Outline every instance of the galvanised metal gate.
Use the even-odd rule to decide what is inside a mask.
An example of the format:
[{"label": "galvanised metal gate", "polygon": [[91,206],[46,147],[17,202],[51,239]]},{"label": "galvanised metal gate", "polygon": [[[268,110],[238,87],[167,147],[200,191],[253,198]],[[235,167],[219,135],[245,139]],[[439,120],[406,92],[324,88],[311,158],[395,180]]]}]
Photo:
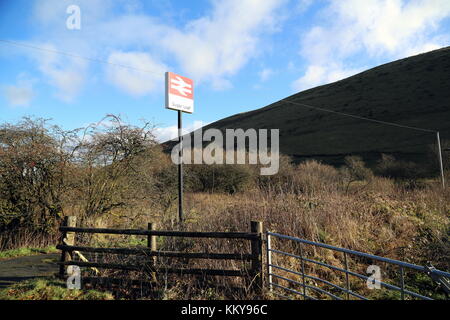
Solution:
[{"label": "galvanised metal gate", "polygon": [[[362,293],[358,293],[352,289],[350,277],[354,277],[379,288],[384,288],[390,291],[400,293],[400,297],[403,301],[409,296],[417,299],[434,300],[430,297],[405,288],[406,271],[412,271],[420,273],[428,279],[437,283],[448,293],[450,286],[450,273],[435,269],[431,267],[426,267],[356,251],[342,248],[267,231],[267,266],[268,286],[275,295],[289,299],[286,293],[292,296],[301,296],[305,299],[316,300],[325,297],[337,300],[350,299],[370,300]],[[351,258],[386,264],[396,269],[400,275],[397,284],[389,283],[375,277],[361,274],[349,268],[349,262]],[[330,264],[310,258],[305,255],[305,246],[311,246],[315,249],[319,248],[342,253],[343,267],[334,266]],[[307,266],[313,264],[339,273],[344,277],[342,283],[337,284],[316,275],[308,274]],[[273,239],[281,239],[295,244],[298,254],[290,253],[273,247]],[[273,258],[277,256],[283,256],[298,262],[299,270],[293,270],[285,266],[277,265]],[[294,277],[301,278],[296,280],[292,279]],[[318,282],[322,286],[316,285]]]}]

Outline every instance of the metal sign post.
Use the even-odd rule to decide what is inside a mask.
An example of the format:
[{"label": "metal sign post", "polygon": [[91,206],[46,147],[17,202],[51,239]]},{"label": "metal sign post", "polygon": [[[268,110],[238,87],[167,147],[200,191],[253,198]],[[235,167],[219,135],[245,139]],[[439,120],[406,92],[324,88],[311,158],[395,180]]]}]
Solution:
[{"label": "metal sign post", "polygon": [[183,159],[182,116],[182,112],[193,113],[194,106],[193,91],[193,80],[170,72],[166,72],[165,79],[166,94],[165,98],[166,102],[166,108],[173,110],[177,110],[178,114],[178,136],[179,148],[178,175],[178,209],[179,221],[183,222],[184,218],[183,211]]},{"label": "metal sign post", "polygon": [[179,222],[183,222],[184,218],[183,213],[183,158],[183,148],[182,141],[183,143],[182,130],[182,111],[178,111],[178,136],[180,149],[179,152],[178,176],[178,206]]}]

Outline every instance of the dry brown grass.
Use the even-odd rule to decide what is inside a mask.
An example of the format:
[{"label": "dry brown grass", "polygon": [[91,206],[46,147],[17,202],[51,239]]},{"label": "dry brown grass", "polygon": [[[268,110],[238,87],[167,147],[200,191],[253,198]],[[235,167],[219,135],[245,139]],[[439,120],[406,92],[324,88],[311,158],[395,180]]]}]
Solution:
[{"label": "dry brown grass", "polygon": [[[231,195],[223,193],[185,193],[185,208],[186,222],[182,229],[197,231],[248,231],[252,220],[263,221],[266,230],[395,259],[421,264],[431,261],[438,268],[448,270],[449,254],[448,239],[450,204],[450,190],[443,192],[439,185],[433,182],[416,189],[407,188],[387,178],[371,177],[369,181],[355,181],[349,186],[338,169],[311,161],[288,169],[284,177],[265,181],[264,187],[251,189]],[[175,278],[162,275],[157,289],[160,293],[159,298],[200,299],[225,297],[235,299],[256,297],[246,290],[248,284],[237,279],[224,279],[216,277],[206,281],[193,277]],[[181,228],[175,223],[177,215],[176,202],[168,208],[160,208],[156,206],[146,210],[143,203],[138,214],[119,209],[104,219],[91,221],[91,225],[98,227],[146,227],[147,222],[152,221],[159,230],[171,230]],[[166,238],[158,240],[159,249],[192,252],[242,253],[249,250],[249,244],[244,241],[203,239],[172,240]],[[160,264],[175,267],[246,269],[248,265],[236,262],[207,261],[203,260],[179,261],[175,259],[160,260]],[[328,250],[304,247],[305,254],[310,257],[340,267],[344,267],[342,255]],[[144,240],[113,236],[101,236],[88,241],[125,246],[146,245]],[[308,273],[338,282],[343,282],[342,275],[320,267],[308,265]],[[275,241],[274,245],[286,251],[299,254],[299,247],[287,242]],[[278,263],[298,271],[299,260],[278,257]],[[356,271],[366,273],[359,261],[350,259],[350,265]],[[223,289],[237,286],[245,289],[238,293],[229,291],[225,294]],[[107,257],[110,262],[126,262],[127,258]],[[354,289],[365,289],[360,282]]]},{"label": "dry brown grass", "polygon": [[[424,229],[433,230],[435,237],[444,236],[448,223],[448,192],[442,195],[432,189],[390,193],[386,187],[377,192],[371,189],[349,194],[325,192],[308,195],[288,193],[282,194],[269,194],[257,191],[234,195],[216,194],[192,194],[188,195],[189,211],[188,218],[189,228],[197,230],[247,230],[251,220],[263,220],[268,230],[343,247],[396,258],[402,258],[397,251],[401,248],[409,247]],[[381,187],[387,183],[383,179]],[[418,260],[425,257],[417,257]]]},{"label": "dry brown grass", "polygon": [[[385,178],[373,178],[370,183],[362,182],[355,184],[346,192],[328,167],[322,168],[317,177],[312,173],[302,178],[302,183],[306,185],[308,192],[253,190],[232,195],[224,194],[192,193],[186,194],[185,211],[187,220],[184,229],[199,231],[248,231],[251,220],[263,221],[267,230],[386,257],[422,264],[431,260],[434,265],[443,269],[448,269],[448,245],[445,241],[448,235],[450,204],[450,194],[434,186],[413,190],[406,190]],[[190,279],[174,280],[178,285],[163,290],[166,296],[182,298],[207,298],[200,293],[209,288],[205,295],[216,298],[220,295],[219,286],[246,286],[243,282],[236,279],[218,279],[205,283],[192,276]],[[232,241],[203,240],[169,241],[161,240],[161,248],[194,252],[214,252],[231,253],[249,251],[249,243]],[[239,269],[247,267],[238,262],[196,261],[173,261],[165,262],[171,265],[205,268],[222,268]],[[310,248],[305,248],[305,254],[338,267],[344,267],[342,255],[328,250]],[[320,267],[308,266],[308,272],[313,275],[321,276],[334,281],[343,281],[343,276]],[[153,216],[156,221],[158,229],[171,229],[178,228],[168,218]],[[275,241],[275,245],[288,252],[299,253],[299,248],[287,242]],[[279,257],[279,262],[283,265],[297,270],[300,266],[298,260]],[[365,273],[357,261],[350,260],[350,264],[358,271]],[[232,298],[254,298],[249,292],[242,295],[231,295]],[[324,171],[329,173],[326,184],[319,177]]]}]

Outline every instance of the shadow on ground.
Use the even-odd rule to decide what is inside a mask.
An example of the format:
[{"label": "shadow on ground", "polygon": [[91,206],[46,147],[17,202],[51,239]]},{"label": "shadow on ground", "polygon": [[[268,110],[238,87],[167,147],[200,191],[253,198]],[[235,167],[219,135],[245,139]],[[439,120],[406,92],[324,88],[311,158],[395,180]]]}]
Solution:
[{"label": "shadow on ground", "polygon": [[58,272],[58,267],[56,263],[59,258],[59,254],[42,254],[39,255],[15,258],[6,260],[0,260],[0,289],[11,285],[18,282],[34,278],[45,277],[51,276]]}]

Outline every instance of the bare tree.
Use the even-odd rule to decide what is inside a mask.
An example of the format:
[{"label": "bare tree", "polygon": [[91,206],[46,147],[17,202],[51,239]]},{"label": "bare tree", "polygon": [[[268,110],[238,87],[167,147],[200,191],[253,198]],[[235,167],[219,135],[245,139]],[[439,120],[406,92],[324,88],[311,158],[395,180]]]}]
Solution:
[{"label": "bare tree", "polygon": [[66,132],[56,126],[50,126],[47,119],[39,119],[25,118],[17,124],[5,124],[0,126],[0,228],[5,229],[14,226],[29,226],[43,232],[49,231],[62,216],[62,200],[66,191],[66,168],[71,166],[71,155],[66,146],[74,142],[76,131]]}]

